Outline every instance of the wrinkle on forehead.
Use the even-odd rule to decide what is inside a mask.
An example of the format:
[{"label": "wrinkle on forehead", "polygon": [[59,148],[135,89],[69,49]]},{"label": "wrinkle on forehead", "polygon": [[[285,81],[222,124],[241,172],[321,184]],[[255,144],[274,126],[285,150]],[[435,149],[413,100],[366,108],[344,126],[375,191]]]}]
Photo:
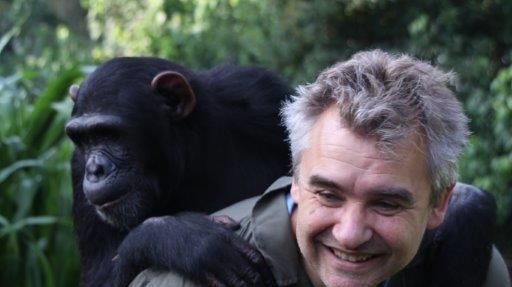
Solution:
[{"label": "wrinkle on forehead", "polygon": [[[340,117],[337,106],[333,105],[323,113],[319,118],[318,122],[313,126],[313,130],[310,134],[310,145],[322,145],[325,152],[324,156],[330,157],[330,154],[335,154],[341,152],[356,153],[367,160],[378,160],[384,162],[393,162],[411,159],[418,160],[419,157],[423,163],[425,159],[425,146],[422,134],[418,131],[412,133],[402,140],[396,143],[395,148],[398,152],[382,151],[378,145],[378,140],[377,136],[363,135],[352,130]],[[344,135],[353,138],[352,142],[340,141]],[[353,142],[357,143],[354,146]]]}]

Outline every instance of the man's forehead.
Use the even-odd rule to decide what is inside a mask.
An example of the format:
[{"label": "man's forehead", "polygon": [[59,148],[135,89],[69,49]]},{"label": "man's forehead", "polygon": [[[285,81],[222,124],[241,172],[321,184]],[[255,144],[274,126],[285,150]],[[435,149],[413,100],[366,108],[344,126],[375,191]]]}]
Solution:
[{"label": "man's forehead", "polygon": [[[309,141],[309,147],[313,144],[322,144],[330,146],[335,145],[343,145],[348,151],[353,147],[357,147],[358,154],[366,154],[368,157],[385,160],[403,160],[407,157],[412,156],[412,153],[416,153],[421,156],[422,161],[426,161],[426,146],[422,129],[418,125],[418,129],[412,129],[386,144],[377,135],[369,134],[364,131],[356,130],[345,120],[340,115],[339,108],[333,104],[321,114],[311,130]],[[347,136],[352,138],[350,142],[343,139]],[[353,142],[357,142],[357,145],[352,145]]]},{"label": "man's forehead", "polygon": [[[323,184],[341,182],[355,184],[350,176],[356,171],[352,168],[365,171],[365,175],[357,180],[363,182],[363,190],[375,195],[380,194],[384,195],[391,194],[402,197],[405,201],[413,202],[411,194],[415,194],[419,190],[430,190],[430,186],[425,188],[425,184],[430,185],[427,171],[425,153],[423,149],[424,145],[420,135],[416,133],[412,133],[395,144],[396,149],[386,152],[382,151],[378,145],[377,136],[366,136],[353,132],[341,119],[337,110],[336,106],[332,106],[320,116],[311,133],[310,144],[303,152],[297,170],[306,183],[318,183],[318,178],[329,179]],[[351,190],[356,186],[340,186],[340,189]],[[303,163],[308,166],[305,173],[301,172]],[[416,187],[421,180],[421,188]]]}]

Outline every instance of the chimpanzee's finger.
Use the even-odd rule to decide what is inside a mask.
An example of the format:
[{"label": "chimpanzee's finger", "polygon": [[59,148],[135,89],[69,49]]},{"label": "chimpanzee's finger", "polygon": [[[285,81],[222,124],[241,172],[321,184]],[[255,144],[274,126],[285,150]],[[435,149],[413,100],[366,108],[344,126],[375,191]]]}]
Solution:
[{"label": "chimpanzee's finger", "polygon": [[[231,265],[227,266],[220,263],[213,268],[209,270],[205,277],[206,286],[223,287],[223,286],[236,287],[245,287],[254,286],[242,276],[243,272],[241,271],[243,264],[240,265]],[[240,257],[236,259],[232,258],[233,262],[238,261],[246,261]],[[243,263],[247,265],[248,261]]]},{"label": "chimpanzee's finger", "polygon": [[240,226],[239,222],[236,221],[232,218],[226,215],[209,215],[208,218],[209,219],[214,222],[223,226],[231,230],[235,230],[239,228]]},{"label": "chimpanzee's finger", "polygon": [[212,274],[207,274],[206,277],[206,282],[207,286],[216,287],[225,287],[227,286],[220,281]]},{"label": "chimpanzee's finger", "polygon": [[275,286],[275,281],[272,273],[263,256],[258,252],[256,248],[250,245],[246,242],[238,238],[232,238],[231,242],[235,248],[241,253],[242,253],[245,259],[248,260],[248,264],[241,266],[239,271],[242,277],[247,281],[251,283],[250,287],[251,286]]}]

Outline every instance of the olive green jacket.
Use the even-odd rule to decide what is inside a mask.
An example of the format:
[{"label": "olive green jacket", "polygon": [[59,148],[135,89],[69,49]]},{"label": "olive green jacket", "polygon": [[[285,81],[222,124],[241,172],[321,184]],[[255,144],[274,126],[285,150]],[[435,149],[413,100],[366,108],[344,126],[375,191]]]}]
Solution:
[{"label": "olive green jacket", "polygon": [[[286,205],[285,197],[292,179],[284,176],[272,184],[262,196],[247,199],[215,213],[215,215],[227,215],[240,223],[240,227],[236,232],[260,251],[269,265],[278,286],[303,287],[311,287],[312,285],[301,265],[299,258],[299,252],[295,239],[292,234],[288,211]],[[135,278],[129,286],[134,287],[199,287],[176,273],[167,271],[163,272],[152,270],[145,270]],[[498,251],[494,248],[486,282],[483,287],[509,287],[510,285],[505,264]],[[392,277],[389,287],[412,287],[416,285],[409,280],[402,280],[402,276]]]}]

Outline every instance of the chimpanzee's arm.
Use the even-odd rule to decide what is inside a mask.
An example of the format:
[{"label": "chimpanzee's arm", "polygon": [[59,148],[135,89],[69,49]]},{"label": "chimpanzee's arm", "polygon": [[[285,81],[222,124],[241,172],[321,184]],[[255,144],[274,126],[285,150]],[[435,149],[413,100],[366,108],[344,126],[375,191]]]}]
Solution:
[{"label": "chimpanzee's arm", "polygon": [[496,204],[491,194],[484,192],[471,185],[458,183],[454,189],[444,223],[436,229],[433,241],[433,246],[431,253],[435,255],[432,264],[432,273],[436,275],[432,277],[433,286],[482,286],[491,257],[494,231],[496,220]]},{"label": "chimpanzee's arm", "polygon": [[166,216],[150,218],[129,233],[119,248],[114,274],[116,281],[114,286],[127,286],[136,275],[147,268],[166,270],[174,270],[193,281],[204,286],[274,286],[274,280],[263,258],[256,249],[239,237],[227,227],[217,223],[203,214],[189,213],[182,213],[175,216]]},{"label": "chimpanzee's arm", "polygon": [[465,184],[457,183],[452,194],[444,221],[439,227],[429,230],[425,233],[421,247],[415,259],[410,263],[408,267],[391,281],[391,287],[396,282],[404,282],[408,286],[415,286],[420,287],[427,286],[446,287],[450,286],[471,287],[481,287],[485,281],[492,252],[493,236],[496,217],[496,207],[493,197],[488,193],[484,192],[473,186]]}]

